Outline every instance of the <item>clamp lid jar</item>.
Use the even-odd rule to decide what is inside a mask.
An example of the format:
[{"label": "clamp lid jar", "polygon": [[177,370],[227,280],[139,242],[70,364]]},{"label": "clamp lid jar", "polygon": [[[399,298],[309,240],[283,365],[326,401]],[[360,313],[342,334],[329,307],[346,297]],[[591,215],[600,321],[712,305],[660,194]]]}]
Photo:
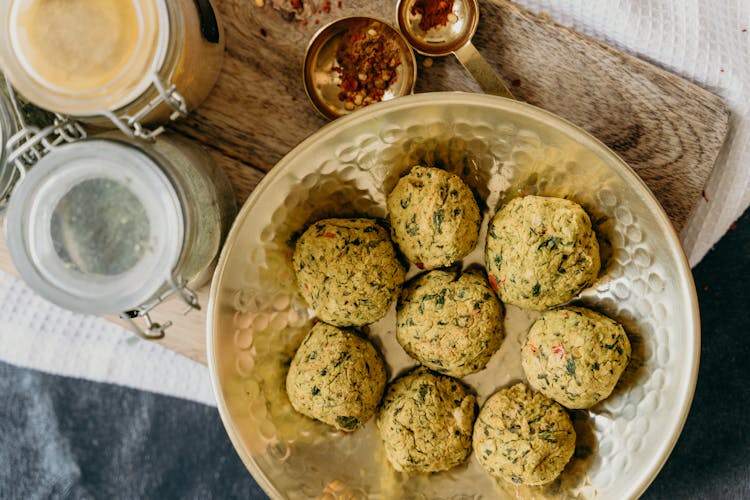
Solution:
[{"label": "clamp lid jar", "polygon": [[60,1],[38,0],[8,0],[0,3],[0,65],[15,88],[29,101],[48,110],[94,121],[103,115],[111,120],[120,128],[161,121],[183,115],[198,105],[208,94],[218,75],[223,57],[224,42],[222,29],[210,0],[72,0]]},{"label": "clamp lid jar", "polygon": [[[193,307],[197,307],[195,296],[187,287],[200,285],[209,275],[235,211],[235,204],[229,183],[218,169],[212,169],[203,152],[187,141],[163,136],[153,144],[131,141],[118,134],[108,134],[59,147],[42,158],[16,187],[8,205],[6,232],[10,254],[23,279],[38,293],[50,301],[68,309],[89,314],[120,314],[128,320],[145,315],[150,329],[149,311],[176,291]],[[162,328],[154,336],[163,334]]]},{"label": "clamp lid jar", "polygon": [[48,300],[71,310],[94,314],[119,313],[130,305],[137,305],[148,300],[168,278],[180,255],[183,237],[182,210],[177,194],[166,176],[149,157],[118,143],[93,140],[69,145],[43,158],[17,187],[8,209],[7,230],[10,253],[21,274],[29,285]]}]

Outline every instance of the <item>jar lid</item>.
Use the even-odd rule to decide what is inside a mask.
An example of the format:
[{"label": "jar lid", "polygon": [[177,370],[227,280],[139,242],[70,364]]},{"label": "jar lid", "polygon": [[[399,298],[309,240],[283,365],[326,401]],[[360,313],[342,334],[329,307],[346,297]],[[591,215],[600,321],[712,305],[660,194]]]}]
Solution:
[{"label": "jar lid", "polygon": [[71,310],[92,314],[113,314],[136,308],[154,298],[169,280],[181,254],[184,237],[183,211],[177,191],[154,159],[141,149],[113,139],[90,139],[63,146],[43,157],[17,186],[8,206],[6,233],[10,254],[23,279],[39,294],[54,303]]},{"label": "jar lid", "polygon": [[[9,193],[14,183],[18,176],[18,172],[13,165],[7,162],[7,157],[9,153],[6,149],[6,145],[10,137],[16,133],[17,129],[12,109],[10,103],[0,87],[0,202],[4,200]],[[2,79],[0,76],[0,86],[5,86]]]},{"label": "jar lid", "polygon": [[152,76],[163,64],[169,38],[169,20],[165,1],[143,0],[68,0],[64,2],[53,2],[46,0],[8,0],[0,3],[0,19],[4,25],[0,27],[0,65],[8,78],[23,96],[39,106],[56,112],[78,116],[90,116],[122,108],[143,94],[152,82]]}]

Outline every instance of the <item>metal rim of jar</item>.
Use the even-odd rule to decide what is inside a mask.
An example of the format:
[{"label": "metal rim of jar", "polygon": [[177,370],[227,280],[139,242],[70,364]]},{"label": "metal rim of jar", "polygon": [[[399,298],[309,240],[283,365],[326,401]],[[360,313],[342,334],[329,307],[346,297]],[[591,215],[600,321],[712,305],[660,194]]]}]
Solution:
[{"label": "metal rim of jar", "polygon": [[[87,94],[77,96],[72,93],[61,93],[47,87],[31,75],[14,49],[11,29],[0,29],[0,60],[8,78],[25,97],[39,106],[58,112],[84,118],[103,114],[107,112],[116,112],[140,102],[146,102],[158,93],[153,87],[153,74],[171,76],[181,48],[176,45],[183,40],[182,12],[179,2],[155,0],[155,18],[146,16],[151,22],[151,28],[155,33],[155,42],[149,48],[139,47],[139,51],[149,49],[152,53],[147,59],[146,68],[138,78],[126,77],[104,86],[94,95]],[[0,18],[10,23],[13,8],[20,0],[12,2],[4,2],[0,9]],[[132,0],[135,8],[142,18],[144,13],[137,0]],[[119,75],[127,75],[129,61],[121,69]]]},{"label": "metal rim of jar", "polygon": [[[44,157],[18,186],[8,206],[6,221],[6,236],[10,254],[23,279],[38,293],[52,302],[75,311],[91,314],[118,314],[125,310],[134,309],[150,301],[170,283],[184,246],[185,224],[183,203],[169,177],[154,158],[141,148],[136,148],[126,142],[110,139],[91,138],[62,147],[54,153]],[[31,243],[35,229],[30,227],[30,211],[43,212],[50,216],[56,205],[43,210],[33,206],[41,195],[44,184],[49,182],[50,173],[57,169],[70,171],[70,165],[60,164],[61,155],[71,156],[79,150],[98,150],[103,159],[117,150],[137,159],[142,168],[151,170],[148,175],[152,184],[147,187],[151,192],[138,198],[140,202],[160,204],[157,209],[155,205],[147,212],[163,216],[161,231],[171,231],[170,244],[165,234],[165,245],[158,263],[164,272],[155,272],[157,260],[153,260],[151,271],[144,274],[141,285],[137,290],[125,293],[129,298],[115,304],[111,297],[97,302],[94,297],[73,296],[71,289],[66,290],[63,282],[48,269],[43,268],[39,255],[45,251],[49,253],[50,245],[40,248],[39,242]],[[145,188],[142,177],[132,176]],[[85,279],[76,283],[82,291]],[[48,224],[43,221],[43,230]]]},{"label": "metal rim of jar", "polygon": [[7,163],[8,152],[6,149],[6,144],[9,138],[15,134],[17,130],[16,122],[9,103],[2,91],[4,84],[0,76],[0,204],[6,199],[18,177],[18,172],[11,164]]}]

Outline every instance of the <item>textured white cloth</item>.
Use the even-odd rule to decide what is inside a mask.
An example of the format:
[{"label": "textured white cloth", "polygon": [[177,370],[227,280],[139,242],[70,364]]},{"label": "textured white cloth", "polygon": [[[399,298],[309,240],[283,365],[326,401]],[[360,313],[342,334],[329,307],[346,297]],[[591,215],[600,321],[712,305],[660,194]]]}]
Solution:
[{"label": "textured white cloth", "polygon": [[0,272],[0,361],[61,375],[112,383],[193,400],[206,404],[215,405],[207,367],[171,351],[153,342],[145,341],[106,319],[73,313],[49,303],[31,291],[25,283],[10,275]]},{"label": "textured white cloth", "polygon": [[[723,97],[732,111],[730,135],[706,188],[706,199],[698,200],[698,206],[681,236],[691,264],[695,265],[747,207],[750,199],[750,32],[750,7],[748,0],[536,0],[518,0],[520,4],[536,12],[546,12],[552,19],[617,48],[652,62],[690,80]],[[206,367],[175,354],[156,344],[140,340],[118,326],[101,319],[70,313],[54,306],[36,296],[16,278],[0,272],[0,360],[53,373],[115,383],[212,404],[213,399]]]},{"label": "textured white cloth", "polygon": [[699,200],[691,218],[680,236],[691,266],[695,266],[750,204],[750,0],[516,0],[520,4],[534,12],[545,12],[554,20],[616,48],[651,62],[691,81],[723,98],[731,110],[730,133],[705,189],[706,199]]}]

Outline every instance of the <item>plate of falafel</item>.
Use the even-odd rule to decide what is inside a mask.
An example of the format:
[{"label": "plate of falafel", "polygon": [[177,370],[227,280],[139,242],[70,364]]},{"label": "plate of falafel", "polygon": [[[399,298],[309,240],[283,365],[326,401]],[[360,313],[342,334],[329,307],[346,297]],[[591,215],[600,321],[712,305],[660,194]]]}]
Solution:
[{"label": "plate of falafel", "polygon": [[245,204],[230,233],[212,283],[207,334],[210,371],[222,420],[239,455],[262,488],[273,498],[456,498],[477,497],[554,498],[637,497],[657,474],[679,436],[694,391],[699,349],[699,324],[694,286],[678,239],[666,215],[644,183],[617,156],[585,132],[551,114],[522,103],[484,95],[441,93],[407,97],[374,106],[328,125],[296,147],[266,176]]}]

